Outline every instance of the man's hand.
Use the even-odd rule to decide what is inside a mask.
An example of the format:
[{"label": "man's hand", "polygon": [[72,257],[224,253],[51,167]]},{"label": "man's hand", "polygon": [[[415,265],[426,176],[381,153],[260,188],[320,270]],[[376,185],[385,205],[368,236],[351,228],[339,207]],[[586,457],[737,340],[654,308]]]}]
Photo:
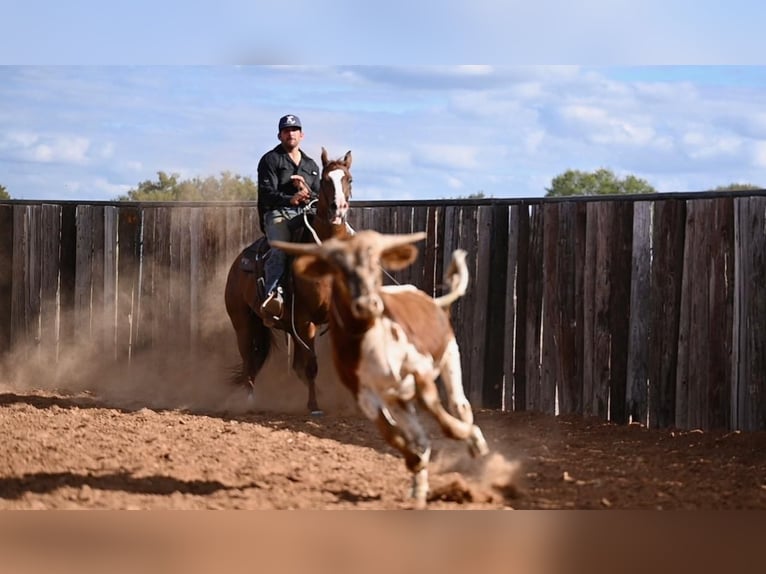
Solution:
[{"label": "man's hand", "polygon": [[291,204],[296,206],[308,202],[310,198],[310,191],[303,177],[299,175],[294,175],[290,178],[297,189],[296,193],[291,197],[290,202]]}]

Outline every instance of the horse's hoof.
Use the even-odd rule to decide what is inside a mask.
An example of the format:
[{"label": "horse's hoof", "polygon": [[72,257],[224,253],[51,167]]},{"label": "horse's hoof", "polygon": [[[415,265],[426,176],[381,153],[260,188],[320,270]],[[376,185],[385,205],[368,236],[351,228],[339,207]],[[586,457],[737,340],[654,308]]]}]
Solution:
[{"label": "horse's hoof", "polygon": [[310,416],[315,417],[320,417],[324,416],[324,412],[320,409],[315,409],[310,411]]}]

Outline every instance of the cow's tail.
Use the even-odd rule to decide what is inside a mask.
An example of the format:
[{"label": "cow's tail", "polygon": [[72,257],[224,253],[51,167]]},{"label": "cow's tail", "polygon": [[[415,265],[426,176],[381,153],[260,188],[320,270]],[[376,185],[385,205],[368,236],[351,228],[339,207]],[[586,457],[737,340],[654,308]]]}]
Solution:
[{"label": "cow's tail", "polygon": [[434,299],[435,303],[440,307],[447,308],[459,298],[466,293],[469,281],[469,274],[466,262],[466,251],[461,249],[453,251],[452,259],[445,278],[446,282],[450,287],[450,292]]}]

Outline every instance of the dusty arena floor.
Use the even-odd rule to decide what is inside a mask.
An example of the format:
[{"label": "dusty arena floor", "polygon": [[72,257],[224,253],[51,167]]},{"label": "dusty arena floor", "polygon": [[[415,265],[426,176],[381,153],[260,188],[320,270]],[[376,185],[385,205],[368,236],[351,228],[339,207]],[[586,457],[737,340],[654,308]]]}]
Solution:
[{"label": "dusty arena floor", "polygon": [[[242,389],[233,389],[220,379],[221,361],[189,366],[186,371],[163,363],[163,357],[137,362],[117,374],[81,357],[70,365],[58,365],[55,376],[39,367],[20,370],[0,365],[0,509],[409,509],[409,476],[399,455],[381,441],[373,425],[361,417],[344,390],[336,387],[331,372],[319,380],[319,399],[327,414],[316,419],[304,414],[305,389],[290,376],[281,359],[274,359],[264,372],[253,407]],[[651,430],[638,426],[621,427],[597,421],[535,414],[479,411],[476,418],[494,452],[478,463],[468,458],[465,446],[442,438],[431,424],[435,454],[431,465],[432,509],[766,509],[766,432],[754,433]]]},{"label": "dusty arena floor", "polygon": [[[380,440],[369,422],[353,415],[316,417],[268,413],[225,416],[143,408],[133,411],[109,407],[88,396],[65,396],[37,392],[19,393],[0,393],[0,509],[98,508],[103,509],[406,509],[408,477],[400,458]],[[437,439],[438,455],[432,466],[432,509],[526,509],[609,508],[642,509],[766,509],[766,434],[665,432],[539,415],[480,412],[476,417],[496,454],[479,465],[468,460],[461,446]]]}]

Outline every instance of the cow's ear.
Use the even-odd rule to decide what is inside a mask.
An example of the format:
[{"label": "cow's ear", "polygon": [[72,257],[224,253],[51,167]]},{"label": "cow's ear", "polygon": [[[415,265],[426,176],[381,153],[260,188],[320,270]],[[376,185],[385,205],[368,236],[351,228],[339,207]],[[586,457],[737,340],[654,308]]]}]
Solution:
[{"label": "cow's ear", "polygon": [[414,262],[418,254],[418,250],[414,245],[408,244],[404,244],[384,250],[381,255],[381,265],[386,269],[392,271],[397,271],[405,268]]},{"label": "cow's ear", "polygon": [[294,260],[293,267],[294,272],[298,275],[313,279],[320,279],[333,273],[333,268],[326,260],[316,255],[301,255]]}]

